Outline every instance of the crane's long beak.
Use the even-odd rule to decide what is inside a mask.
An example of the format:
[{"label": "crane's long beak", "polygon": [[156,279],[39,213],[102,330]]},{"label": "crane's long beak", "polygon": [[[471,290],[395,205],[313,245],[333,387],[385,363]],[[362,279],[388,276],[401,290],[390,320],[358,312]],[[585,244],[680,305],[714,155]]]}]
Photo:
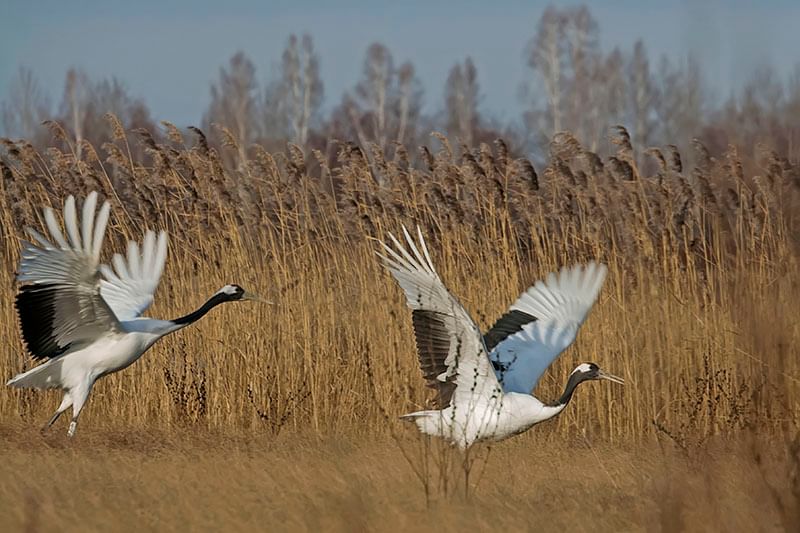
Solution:
[{"label": "crane's long beak", "polygon": [[600,369],[598,376],[601,379],[605,379],[613,382],[619,384],[624,385],[625,383],[624,379],[614,375],[606,373],[601,370]]},{"label": "crane's long beak", "polygon": [[253,301],[261,303],[270,304],[274,303],[256,294],[248,292],[245,292],[242,296],[241,300],[248,301]]}]

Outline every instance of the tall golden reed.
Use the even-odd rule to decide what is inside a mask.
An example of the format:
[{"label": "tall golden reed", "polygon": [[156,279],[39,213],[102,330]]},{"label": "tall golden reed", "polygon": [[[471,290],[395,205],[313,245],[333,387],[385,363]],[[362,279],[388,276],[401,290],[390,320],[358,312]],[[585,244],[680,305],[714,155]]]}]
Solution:
[{"label": "tall golden reed", "polygon": [[[170,318],[194,308],[224,283],[236,283],[269,297],[275,306],[229,305],[194,326],[164,340],[132,367],[97,384],[85,415],[84,427],[216,428],[234,432],[384,433],[398,415],[423,405],[427,395],[416,363],[411,322],[399,290],[375,260],[373,239],[420,224],[443,279],[484,328],[529,284],[560,265],[596,258],[609,264],[608,282],[578,341],[548,372],[536,392],[540,398],[555,398],[574,364],[590,360],[628,380],[626,388],[594,384],[582,391],[548,434],[560,438],[588,431],[609,441],[639,442],[661,433],[682,445],[749,426],[772,432],[797,422],[800,397],[798,235],[800,228],[800,169],[770,152],[745,169],[734,147],[717,160],[699,152],[695,167],[687,170],[673,150],[668,163],[660,149],[649,150],[653,161],[638,167],[624,128],[616,129],[618,153],[604,161],[566,132],[554,136],[547,165],[537,170],[526,159],[514,159],[506,144],[455,149],[439,136],[435,153],[422,148],[417,167],[409,163],[411,147],[398,147],[393,160],[343,142],[335,159],[290,145],[284,154],[250,148],[249,158],[230,170],[198,129],[189,143],[178,129],[166,122],[168,137],[162,144],[147,131],[119,132],[114,143],[82,149],[82,161],[64,130],[54,123],[55,146],[40,154],[24,141],[4,140],[0,186],[0,294],[0,375],[4,380],[33,364],[21,344],[14,309],[14,273],[24,225],[41,226],[41,207],[59,206],[66,196],[99,189],[114,207],[104,254],[121,249],[125,238],[140,238],[144,227],[168,229],[171,239],[168,265],[150,316]],[[21,419],[32,424],[42,424],[57,406],[57,394],[0,389],[0,423]],[[139,141],[148,156],[134,161],[129,146]]]}]

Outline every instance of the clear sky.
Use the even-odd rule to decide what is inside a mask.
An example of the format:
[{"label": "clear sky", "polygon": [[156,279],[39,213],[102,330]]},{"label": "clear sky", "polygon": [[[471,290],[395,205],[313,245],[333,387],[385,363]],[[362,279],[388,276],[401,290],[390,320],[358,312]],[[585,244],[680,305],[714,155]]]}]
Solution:
[{"label": "clear sky", "polygon": [[[132,95],[146,100],[156,118],[170,120],[182,126],[198,123],[209,101],[209,85],[230,56],[241,49],[254,61],[261,84],[276,70],[288,34],[310,32],[320,54],[326,110],[339,102],[342,92],[357,82],[366,46],[378,40],[389,46],[397,63],[412,60],[425,90],[426,112],[440,109],[447,72],[454,62],[471,55],[476,64],[482,91],[482,109],[500,119],[514,119],[519,111],[518,89],[527,74],[522,54],[547,3],[565,6],[578,3],[509,0],[444,2],[439,0],[338,0],[261,0],[192,1],[110,0],[0,0],[0,100],[4,99],[19,64],[32,68],[54,103],[60,102],[65,72],[71,66],[82,67],[94,80],[115,75],[125,83]],[[654,66],[661,53],[677,59],[693,52],[699,56],[713,90],[722,98],[752,75],[756,66],[768,62],[784,77],[800,60],[800,1],[683,0],[587,2],[599,25],[604,50],[617,45],[628,51],[637,38],[643,38]]]}]

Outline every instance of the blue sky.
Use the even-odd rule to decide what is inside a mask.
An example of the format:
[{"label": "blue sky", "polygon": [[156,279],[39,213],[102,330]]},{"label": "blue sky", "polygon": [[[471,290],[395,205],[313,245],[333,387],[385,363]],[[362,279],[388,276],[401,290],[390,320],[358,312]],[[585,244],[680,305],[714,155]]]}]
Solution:
[{"label": "blue sky", "polygon": [[[577,3],[505,0],[452,2],[407,0],[273,1],[196,1],[3,0],[0,10],[0,100],[4,99],[19,64],[31,67],[55,104],[60,101],[65,71],[72,65],[85,69],[93,80],[114,75],[123,80],[133,96],[144,98],[156,117],[185,125],[198,123],[209,100],[209,85],[216,77],[220,66],[237,50],[244,50],[256,65],[258,78],[263,84],[277,68],[288,34],[310,32],[320,53],[326,109],[334,106],[359,77],[364,52],[369,44],[378,40],[389,47],[397,62],[412,60],[424,87],[426,112],[440,109],[447,72],[454,62],[471,55],[478,68],[483,110],[502,120],[515,119],[520,107],[517,89],[528,73],[521,55],[546,4],[573,5]],[[784,77],[800,60],[800,2],[785,0],[746,2],[735,0],[620,1],[587,3],[599,24],[603,49],[618,45],[627,51],[640,36],[647,46],[652,61],[663,53],[677,60],[692,52],[698,55],[716,95],[723,97],[750,77],[758,64],[769,63]]]}]

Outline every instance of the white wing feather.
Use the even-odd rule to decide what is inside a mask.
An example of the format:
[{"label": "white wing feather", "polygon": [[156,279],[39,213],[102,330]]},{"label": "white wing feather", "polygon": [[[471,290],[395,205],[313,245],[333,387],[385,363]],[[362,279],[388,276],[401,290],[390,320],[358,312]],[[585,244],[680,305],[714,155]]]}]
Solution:
[{"label": "white wing feather", "polygon": [[[104,205],[95,222],[96,193],[92,192],[88,197],[84,206],[83,217],[93,220],[83,224],[84,241],[92,245],[97,244],[97,249],[85,249],[81,240],[74,197],[68,196],[64,208],[64,224],[69,240],[65,239],[53,209],[47,208],[43,211],[48,232],[55,244],[45,236],[29,228],[28,232],[34,243],[24,242],[18,269],[17,281],[25,286],[18,297],[17,305],[25,306],[26,319],[40,321],[39,332],[57,346],[62,348],[74,342],[88,342],[117,329],[119,324],[110,308],[99,294],[99,280],[98,265],[99,251],[108,215],[108,205]],[[43,304],[51,315],[47,316],[35,314]]]},{"label": "white wing feather", "polygon": [[562,268],[558,274],[550,273],[544,282],[539,281],[522,294],[509,310],[518,310],[533,316],[536,320],[523,325],[520,331],[510,335],[496,345],[490,355],[491,360],[497,362],[495,371],[506,392],[531,393],[542,375],[560,353],[573,343],[581,326],[595,302],[603,285],[607,272],[605,265],[592,262],[585,266],[578,265]]},{"label": "white wing feather", "polygon": [[101,282],[100,292],[119,320],[126,321],[139,317],[154,302],[154,295],[163,273],[167,255],[168,240],[166,232],[160,231],[157,238],[155,233],[149,230],[145,234],[141,250],[136,242],[129,241],[127,251],[127,259],[119,254],[115,254],[112,259],[113,268],[102,264],[100,268],[104,278]]},{"label": "white wing feather", "polygon": [[63,214],[64,233],[55,213],[50,207],[43,210],[48,237],[31,228],[27,229],[32,241],[23,243],[17,279],[20,284],[33,286],[35,291],[46,291],[54,303],[52,322],[46,332],[60,348],[77,341],[90,341],[102,335],[119,329],[119,322],[136,318],[150,306],[164,268],[167,252],[167,235],[163,231],[157,236],[151,231],[146,232],[141,253],[136,242],[129,243],[127,260],[117,253],[112,260],[117,271],[99,263],[105,232],[110,214],[110,204],[104,201],[96,217],[97,193],[92,191],[84,201],[79,222],[75,198],[71,195],[65,200]]},{"label": "white wing feather", "polygon": [[444,363],[445,370],[435,378],[443,383],[454,379],[453,401],[462,404],[483,400],[497,395],[501,392],[486,351],[480,331],[465,309],[448,291],[434,268],[422,235],[418,227],[419,248],[403,226],[404,235],[411,253],[390,233],[394,249],[381,242],[387,255],[377,254],[405,292],[408,308],[435,313],[437,323],[441,323],[446,331],[440,332],[450,344]]}]

